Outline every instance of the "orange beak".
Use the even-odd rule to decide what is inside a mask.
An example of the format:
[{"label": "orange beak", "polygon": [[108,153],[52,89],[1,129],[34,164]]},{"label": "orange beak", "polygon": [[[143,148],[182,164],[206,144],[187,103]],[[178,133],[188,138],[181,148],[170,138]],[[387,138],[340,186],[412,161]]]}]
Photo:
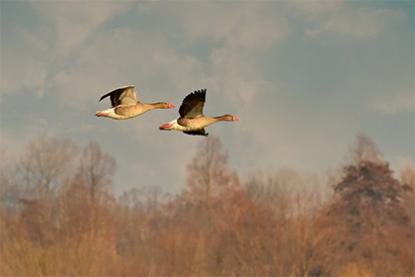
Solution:
[{"label": "orange beak", "polygon": [[171,103],[168,103],[168,108],[171,108],[169,109],[174,108],[177,106]]},{"label": "orange beak", "polygon": [[159,130],[171,130],[171,128],[173,125],[174,124],[167,123],[162,125],[159,127]]},{"label": "orange beak", "polygon": [[98,117],[103,117],[107,116],[107,114],[102,112],[96,112],[95,116],[96,115]]}]

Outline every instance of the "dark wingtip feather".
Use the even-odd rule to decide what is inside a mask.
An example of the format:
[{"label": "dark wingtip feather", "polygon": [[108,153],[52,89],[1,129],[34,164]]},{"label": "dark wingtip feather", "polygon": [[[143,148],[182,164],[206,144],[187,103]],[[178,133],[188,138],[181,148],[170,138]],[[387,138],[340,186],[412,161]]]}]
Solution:
[{"label": "dark wingtip feather", "polygon": [[202,100],[204,103],[206,98],[206,93],[207,89],[199,89],[201,90],[196,90],[190,93],[185,97],[184,101],[190,100],[192,98],[201,98],[198,100]]},{"label": "dark wingtip feather", "polygon": [[99,100],[99,102],[103,100],[105,98],[109,96],[112,92],[110,92],[102,96]]},{"label": "dark wingtip feather", "polygon": [[193,95],[201,97],[201,98],[204,102],[206,98],[206,93],[207,89],[199,89],[201,90],[197,90],[192,93]]}]

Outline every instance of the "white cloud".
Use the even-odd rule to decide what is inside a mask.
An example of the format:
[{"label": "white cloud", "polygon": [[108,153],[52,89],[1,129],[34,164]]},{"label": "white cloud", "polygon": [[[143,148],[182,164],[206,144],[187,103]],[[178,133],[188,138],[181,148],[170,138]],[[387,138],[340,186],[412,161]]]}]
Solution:
[{"label": "white cloud", "polygon": [[28,31],[17,26],[14,30],[15,36],[13,40],[8,40],[2,41],[0,66],[1,70],[0,79],[0,93],[4,95],[25,89],[29,89],[33,91],[39,96],[43,95],[45,87],[45,81],[47,74],[47,67],[48,59],[44,58],[49,48],[48,49],[47,43]]},{"label": "white cloud", "polygon": [[288,8],[291,8],[291,11],[296,15],[307,20],[318,19],[327,15],[331,13],[335,13],[344,8],[346,0],[327,0],[323,1],[309,0],[292,0],[287,3]]},{"label": "white cloud", "polygon": [[193,11],[189,12],[180,6],[174,6],[173,13],[179,20],[180,27],[183,31],[182,38],[187,46],[191,46],[200,41],[204,43],[208,42],[215,46],[210,49],[209,62],[209,69],[204,78],[212,91],[223,93],[230,103],[237,107],[244,107],[252,102],[258,94],[270,85],[262,76],[261,70],[256,63],[257,59],[271,51],[278,42],[288,37],[291,31],[283,12],[270,9],[268,5],[257,5],[253,3],[234,4],[224,3],[214,5],[205,3],[192,6]]},{"label": "white cloud", "polygon": [[189,12],[180,5],[173,5],[172,13],[179,19],[180,28],[184,31],[184,35],[183,39],[189,43],[199,40],[210,40],[218,43],[225,47],[230,47],[235,50],[248,50],[258,51],[269,48],[277,41],[283,38],[288,34],[290,30],[288,25],[285,21],[285,17],[282,13],[269,9],[267,5],[258,5],[254,3],[241,3],[237,5],[234,3],[210,3],[208,4],[204,3],[202,4],[192,5],[193,11]]},{"label": "white cloud", "polygon": [[[173,91],[186,91],[200,87],[207,87],[233,97],[237,95],[238,102],[243,104],[251,101],[265,83],[255,64],[255,59],[289,33],[287,24],[264,7],[249,5],[239,5],[227,10],[221,9],[221,5],[209,5],[203,4],[203,12],[198,13],[197,7],[193,12],[181,9],[181,5],[172,5],[173,9],[167,12],[170,16],[179,21],[178,32],[185,45],[173,45],[163,30],[151,32],[145,29],[125,28],[114,29],[109,32],[101,32],[88,46],[84,46],[77,59],[72,65],[57,73],[53,81],[54,90],[62,93],[66,99],[74,104],[85,99],[119,85],[129,84],[135,82],[138,90],[144,89],[144,93],[163,88]],[[211,50],[208,67],[197,57],[188,54],[180,47],[191,47],[196,41],[211,39],[218,42]],[[154,7],[142,10],[142,6],[138,6],[141,13],[156,12]],[[162,9],[156,13],[160,14],[167,11]]]},{"label": "white cloud", "polygon": [[340,37],[359,39],[370,39],[376,37],[389,27],[401,22],[404,17],[404,12],[384,9],[355,8],[345,7],[340,9],[335,13],[330,13],[325,19],[324,17],[312,27],[305,30],[305,35],[312,38],[320,37],[326,35],[332,35]]},{"label": "white cloud", "polygon": [[[244,135],[256,148],[255,153],[262,157],[261,164],[282,163],[286,165],[312,169],[321,165],[312,162],[316,156],[325,161],[332,161],[344,151],[341,146],[344,141],[333,142],[338,134],[338,130],[327,133],[308,134],[308,144],[304,145],[304,133],[316,131],[297,124],[289,119],[275,119],[268,111],[257,113],[262,108],[256,101],[260,94],[279,93],[278,84],[263,79],[261,69],[255,61],[290,34],[290,29],[282,20],[264,8],[252,12],[245,6],[235,9],[221,9],[216,6],[210,6],[202,13],[184,11],[180,9],[171,11],[180,21],[179,34],[185,45],[173,45],[167,36],[162,32],[151,32],[140,29],[122,28],[100,33],[80,54],[77,61],[57,75],[53,83],[57,91],[61,92],[66,102],[77,105],[84,100],[98,98],[99,94],[119,85],[135,83],[143,101],[166,97],[179,105],[185,93],[196,87],[207,87],[209,91],[208,112],[217,113],[213,104],[224,99],[227,109],[222,112],[234,112],[242,117],[244,123],[228,127]],[[143,136],[143,129],[150,133],[167,115],[155,112],[150,116],[133,127],[129,125],[122,131],[144,145],[159,145],[156,151],[170,154],[159,167],[165,172],[174,172],[183,167],[184,163],[190,159],[190,154],[183,155],[180,149],[188,149],[188,138],[175,139],[177,134],[171,134],[170,145],[165,145],[165,136]],[[211,45],[207,63],[183,50],[194,45],[198,42],[208,40]],[[332,147],[325,152],[321,150],[331,143]],[[144,12],[155,12],[153,8]],[[244,153],[252,153],[247,148]],[[221,127],[215,126],[217,132]]]},{"label": "white cloud", "polygon": [[54,88],[62,94],[63,98],[71,104],[83,106],[93,99],[94,103],[100,95],[111,89],[128,84],[136,85],[141,100],[147,102],[163,100],[154,98],[163,92],[167,99],[172,98],[166,93],[193,86],[195,83],[199,83],[202,76],[200,64],[194,57],[179,54],[171,48],[166,40],[148,33],[129,29],[118,29],[102,34],[81,52],[77,60],[69,67],[59,72],[52,82]]},{"label": "white cloud", "polygon": [[33,9],[41,19],[42,18],[52,26],[56,37],[56,49],[59,54],[67,54],[68,52],[81,44],[83,40],[87,38],[89,34],[97,30],[98,27],[109,19],[125,11],[129,8],[129,4],[112,1],[113,2],[90,2],[88,4],[76,1],[66,1],[64,2],[47,2],[43,3],[37,2],[32,2]]},{"label": "white cloud", "polygon": [[28,3],[33,9],[41,23],[32,30],[24,29],[23,25],[13,26],[13,30],[8,30],[7,37],[2,41],[1,58],[1,77],[0,94],[7,94],[24,89],[36,93],[39,97],[43,95],[50,85],[50,76],[57,74],[68,60],[72,51],[82,51],[76,47],[82,47],[84,42],[91,34],[96,32],[103,23],[129,8],[129,4],[112,2],[97,2],[85,4],[81,2],[73,1],[69,2],[32,2]]},{"label": "white cloud", "polygon": [[415,112],[415,91],[407,93],[398,93],[388,96],[376,101],[373,105],[373,108],[377,111],[386,114],[391,115],[403,112]]}]

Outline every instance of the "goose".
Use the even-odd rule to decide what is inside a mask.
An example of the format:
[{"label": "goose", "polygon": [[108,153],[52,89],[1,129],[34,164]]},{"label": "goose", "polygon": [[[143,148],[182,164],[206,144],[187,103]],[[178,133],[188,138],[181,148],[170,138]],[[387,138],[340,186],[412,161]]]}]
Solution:
[{"label": "goose", "polygon": [[96,117],[106,117],[118,120],[123,120],[132,118],[154,109],[168,109],[176,107],[174,104],[164,102],[150,103],[152,104],[143,103],[137,100],[135,90],[133,84],[128,86],[120,87],[102,96],[99,101],[104,99],[109,96],[112,104],[112,108],[96,112]]},{"label": "goose", "polygon": [[239,117],[230,114],[226,114],[221,116],[211,117],[205,116],[203,113],[203,108],[205,103],[206,97],[206,89],[202,89],[193,92],[186,96],[183,101],[179,109],[180,118],[164,124],[159,127],[160,130],[172,130],[181,131],[186,134],[191,135],[195,135],[206,136],[209,134],[205,132],[205,127],[217,122],[222,121],[239,121]]}]

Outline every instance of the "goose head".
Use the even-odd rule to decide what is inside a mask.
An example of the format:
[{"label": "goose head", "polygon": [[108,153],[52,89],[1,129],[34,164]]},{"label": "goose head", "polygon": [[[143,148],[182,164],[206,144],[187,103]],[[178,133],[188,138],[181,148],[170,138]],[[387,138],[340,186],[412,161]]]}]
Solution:
[{"label": "goose head", "polygon": [[221,121],[238,121],[241,119],[237,116],[229,114],[226,114],[218,117],[217,118]]},{"label": "goose head", "polygon": [[160,102],[151,104],[153,107],[153,108],[160,109],[171,109],[177,107],[174,104],[165,102]]}]

